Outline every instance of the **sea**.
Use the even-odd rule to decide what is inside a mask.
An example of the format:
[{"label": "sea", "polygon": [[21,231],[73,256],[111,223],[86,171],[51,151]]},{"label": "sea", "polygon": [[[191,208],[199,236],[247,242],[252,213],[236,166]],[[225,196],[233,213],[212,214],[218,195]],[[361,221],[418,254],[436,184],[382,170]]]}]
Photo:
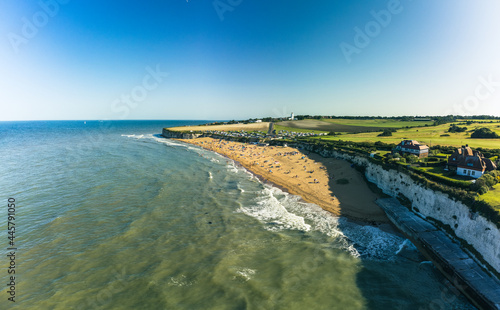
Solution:
[{"label": "sea", "polygon": [[[160,135],[163,127],[200,124],[204,121],[42,121],[0,122],[0,248],[3,254],[0,258],[0,309],[340,309],[475,309],[410,243],[399,234],[330,214],[319,207],[262,182],[230,159],[192,145],[164,138]],[[9,201],[13,202],[14,208],[9,221]],[[16,232],[9,234],[7,228],[13,226]]]}]

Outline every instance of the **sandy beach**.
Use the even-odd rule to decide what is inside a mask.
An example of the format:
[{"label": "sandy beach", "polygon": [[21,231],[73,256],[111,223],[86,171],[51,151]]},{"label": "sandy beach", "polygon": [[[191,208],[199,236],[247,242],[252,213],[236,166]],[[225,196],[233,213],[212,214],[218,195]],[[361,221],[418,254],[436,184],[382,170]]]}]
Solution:
[{"label": "sandy beach", "polygon": [[209,138],[197,138],[199,139],[179,140],[188,143],[193,144],[218,153],[236,161],[248,170],[292,194],[301,196],[304,201],[316,204],[336,215],[343,215],[352,219],[370,222],[386,223],[388,220],[381,208],[376,205],[375,200],[380,197],[370,190],[362,175],[346,161],[329,158],[323,158],[316,154],[305,154],[295,148],[278,146],[260,146],[252,144],[227,141]]}]

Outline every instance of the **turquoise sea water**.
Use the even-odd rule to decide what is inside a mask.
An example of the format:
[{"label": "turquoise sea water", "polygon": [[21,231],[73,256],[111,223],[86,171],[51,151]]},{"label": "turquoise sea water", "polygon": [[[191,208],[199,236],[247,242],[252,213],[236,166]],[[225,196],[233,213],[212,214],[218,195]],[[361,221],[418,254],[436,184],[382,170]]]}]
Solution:
[{"label": "turquoise sea water", "polygon": [[[160,137],[161,127],[201,123],[194,121],[116,121],[110,122],[73,121],[69,122],[0,122],[0,198],[4,207],[0,212],[0,246],[3,254],[0,260],[0,309],[470,309],[474,309],[463,297],[455,295],[446,280],[402,237],[331,215],[315,205],[303,203],[296,197],[264,184],[230,160],[202,149]],[[10,196],[16,199],[16,303],[8,302],[7,200]]]}]

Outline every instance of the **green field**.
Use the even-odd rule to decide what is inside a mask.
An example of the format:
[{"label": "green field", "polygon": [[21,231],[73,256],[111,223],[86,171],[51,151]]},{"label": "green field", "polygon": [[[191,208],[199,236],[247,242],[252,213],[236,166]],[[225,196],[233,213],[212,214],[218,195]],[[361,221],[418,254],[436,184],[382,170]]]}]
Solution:
[{"label": "green field", "polygon": [[381,127],[359,126],[354,126],[335,123],[327,122],[321,120],[313,119],[303,119],[305,120],[289,121],[285,121],[277,123],[281,126],[300,129],[314,130],[330,132],[354,133],[370,131],[380,131],[383,129]]},{"label": "green field", "polygon": [[435,122],[431,121],[404,121],[392,119],[369,119],[365,120],[351,119],[321,119],[321,121],[336,124],[352,126],[370,127],[389,128],[393,128],[414,127],[424,126],[426,125],[430,126]]},{"label": "green field", "polygon": [[432,121],[425,122],[423,121],[400,121],[396,119],[369,119],[365,120],[351,119],[305,119],[303,120],[277,122],[280,126],[298,129],[332,132],[349,133],[374,132],[376,131],[380,132],[386,128],[398,128],[432,125]]},{"label": "green field", "polygon": [[[403,139],[408,139],[417,140],[421,143],[431,146],[439,145],[454,146],[459,146],[467,144],[472,147],[479,147],[495,149],[500,149],[500,139],[470,139],[470,132],[456,133],[447,133],[450,124],[442,124],[444,125],[404,129],[400,129],[391,136],[387,137],[378,137],[379,132],[349,134],[345,134],[338,136],[333,136],[321,137],[322,140],[340,140],[358,142],[370,142],[381,141],[387,143],[398,143]],[[468,131],[473,130],[476,128],[487,127],[500,134],[500,123],[492,123],[490,124],[474,124],[467,126]],[[451,136],[442,137],[443,134],[448,134]]]},{"label": "green field", "polygon": [[318,134],[323,133],[328,133],[328,131],[316,130],[300,128],[286,127],[287,126],[277,125],[281,123],[275,123],[274,128],[276,131],[277,132],[280,130],[285,130],[291,132],[314,133]]},{"label": "green field", "polygon": [[485,194],[479,196],[479,200],[483,200],[495,208],[496,211],[500,212],[500,184],[498,184],[493,187],[493,189],[489,191]]}]

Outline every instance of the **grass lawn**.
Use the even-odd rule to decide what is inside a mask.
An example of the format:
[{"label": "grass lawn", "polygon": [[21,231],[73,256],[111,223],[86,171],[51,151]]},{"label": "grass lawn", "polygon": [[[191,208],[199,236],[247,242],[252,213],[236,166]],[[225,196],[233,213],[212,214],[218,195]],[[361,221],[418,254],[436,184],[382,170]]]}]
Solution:
[{"label": "grass lawn", "polygon": [[500,212],[500,184],[498,184],[494,186],[492,190],[488,191],[486,194],[482,195],[479,196],[479,200],[483,200],[489,204],[494,207],[497,212]]},{"label": "grass lawn", "polygon": [[470,177],[464,176],[459,176],[452,172],[444,170],[446,168],[442,167],[419,167],[419,169],[424,170],[427,172],[437,175],[438,175],[451,179],[462,181],[470,181],[475,179]]},{"label": "grass lawn", "polygon": [[[450,124],[442,124],[444,125],[404,129],[400,129],[391,136],[387,137],[378,137],[378,132],[369,133],[345,134],[338,136],[321,137],[325,140],[338,140],[358,142],[372,142],[379,141],[387,143],[398,143],[403,139],[412,139],[431,146],[439,145],[454,146],[458,147],[467,144],[472,147],[480,147],[494,149],[500,149],[500,139],[470,139],[470,132],[456,133],[447,133]],[[500,128],[498,123],[494,123],[490,124],[473,124],[468,126],[468,131],[473,130],[476,128],[487,127],[500,134]],[[446,137],[441,137],[442,133],[451,135]]]},{"label": "grass lawn", "polygon": [[381,156],[384,156],[389,153],[390,155],[391,151],[376,151],[376,155],[377,154]]}]

